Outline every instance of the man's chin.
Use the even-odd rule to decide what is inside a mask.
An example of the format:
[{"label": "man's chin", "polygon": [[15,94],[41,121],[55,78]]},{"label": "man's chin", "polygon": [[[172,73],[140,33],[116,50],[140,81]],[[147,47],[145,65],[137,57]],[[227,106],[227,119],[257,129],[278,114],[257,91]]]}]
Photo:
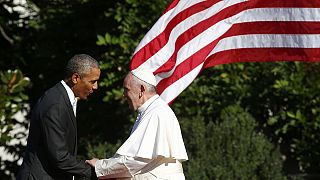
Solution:
[{"label": "man's chin", "polygon": [[78,98],[81,100],[87,100],[88,98],[88,96],[83,96]]}]

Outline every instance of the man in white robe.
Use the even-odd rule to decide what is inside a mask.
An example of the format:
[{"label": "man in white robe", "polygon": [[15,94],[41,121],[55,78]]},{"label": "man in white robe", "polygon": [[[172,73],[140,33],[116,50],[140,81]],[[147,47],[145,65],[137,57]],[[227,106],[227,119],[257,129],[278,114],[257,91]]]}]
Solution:
[{"label": "man in white robe", "polygon": [[132,110],[138,111],[138,116],[131,132],[130,136],[118,150],[114,156],[108,159],[97,159],[87,160],[86,162],[95,167],[96,173],[99,179],[103,179],[114,178],[120,180],[140,180],[154,179],[177,180],[185,180],[181,162],[188,160],[188,158],[181,133],[180,127],[177,119],[171,108],[157,95],[155,87],[156,85],[156,79],[152,72],[148,70],[136,70],[130,72],[126,77],[123,84],[124,90],[124,96]]}]

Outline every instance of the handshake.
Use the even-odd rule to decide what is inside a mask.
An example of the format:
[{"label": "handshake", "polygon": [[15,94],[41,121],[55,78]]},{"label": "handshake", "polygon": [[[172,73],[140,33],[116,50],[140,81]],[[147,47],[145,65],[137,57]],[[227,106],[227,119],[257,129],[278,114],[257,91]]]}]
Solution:
[{"label": "handshake", "polygon": [[90,160],[86,160],[85,163],[88,164],[94,168],[97,160],[100,160],[96,158],[94,158]]}]

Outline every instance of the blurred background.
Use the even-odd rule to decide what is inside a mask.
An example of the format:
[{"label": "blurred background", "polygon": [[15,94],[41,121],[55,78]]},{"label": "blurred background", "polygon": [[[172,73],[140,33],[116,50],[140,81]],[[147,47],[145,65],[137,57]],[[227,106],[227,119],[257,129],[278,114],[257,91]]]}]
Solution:
[{"label": "blurred background", "polygon": [[[79,101],[77,119],[79,142],[78,151],[79,159],[103,158],[112,156],[129,135],[135,119],[136,114],[130,111],[126,102],[122,97],[122,81],[129,69],[130,58],[139,42],[156,21],[169,3],[169,0],[10,0],[0,0],[0,161],[0,180],[15,179],[15,175],[21,163],[26,143],[30,113],[37,99],[49,88],[61,80],[66,63],[74,54],[83,53],[90,55],[99,61],[102,71],[98,90],[86,101]],[[204,71],[171,105],[179,120],[190,161],[183,163],[186,179],[199,180],[232,179],[319,179],[320,165],[320,63],[281,62],[283,63],[241,63],[217,66]]]}]

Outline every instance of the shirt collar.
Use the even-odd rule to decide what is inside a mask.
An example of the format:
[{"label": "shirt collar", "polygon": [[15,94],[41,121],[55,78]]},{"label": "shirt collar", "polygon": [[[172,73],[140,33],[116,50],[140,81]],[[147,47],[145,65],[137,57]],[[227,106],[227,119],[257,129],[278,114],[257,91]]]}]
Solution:
[{"label": "shirt collar", "polygon": [[62,80],[61,81],[62,85],[63,85],[67,92],[71,105],[74,105],[74,103],[77,103],[77,100],[73,92],[69,86]]},{"label": "shirt collar", "polygon": [[160,96],[157,94],[153,96],[146,101],[143,105],[138,108],[138,113],[144,112],[149,105],[156,99]]}]

